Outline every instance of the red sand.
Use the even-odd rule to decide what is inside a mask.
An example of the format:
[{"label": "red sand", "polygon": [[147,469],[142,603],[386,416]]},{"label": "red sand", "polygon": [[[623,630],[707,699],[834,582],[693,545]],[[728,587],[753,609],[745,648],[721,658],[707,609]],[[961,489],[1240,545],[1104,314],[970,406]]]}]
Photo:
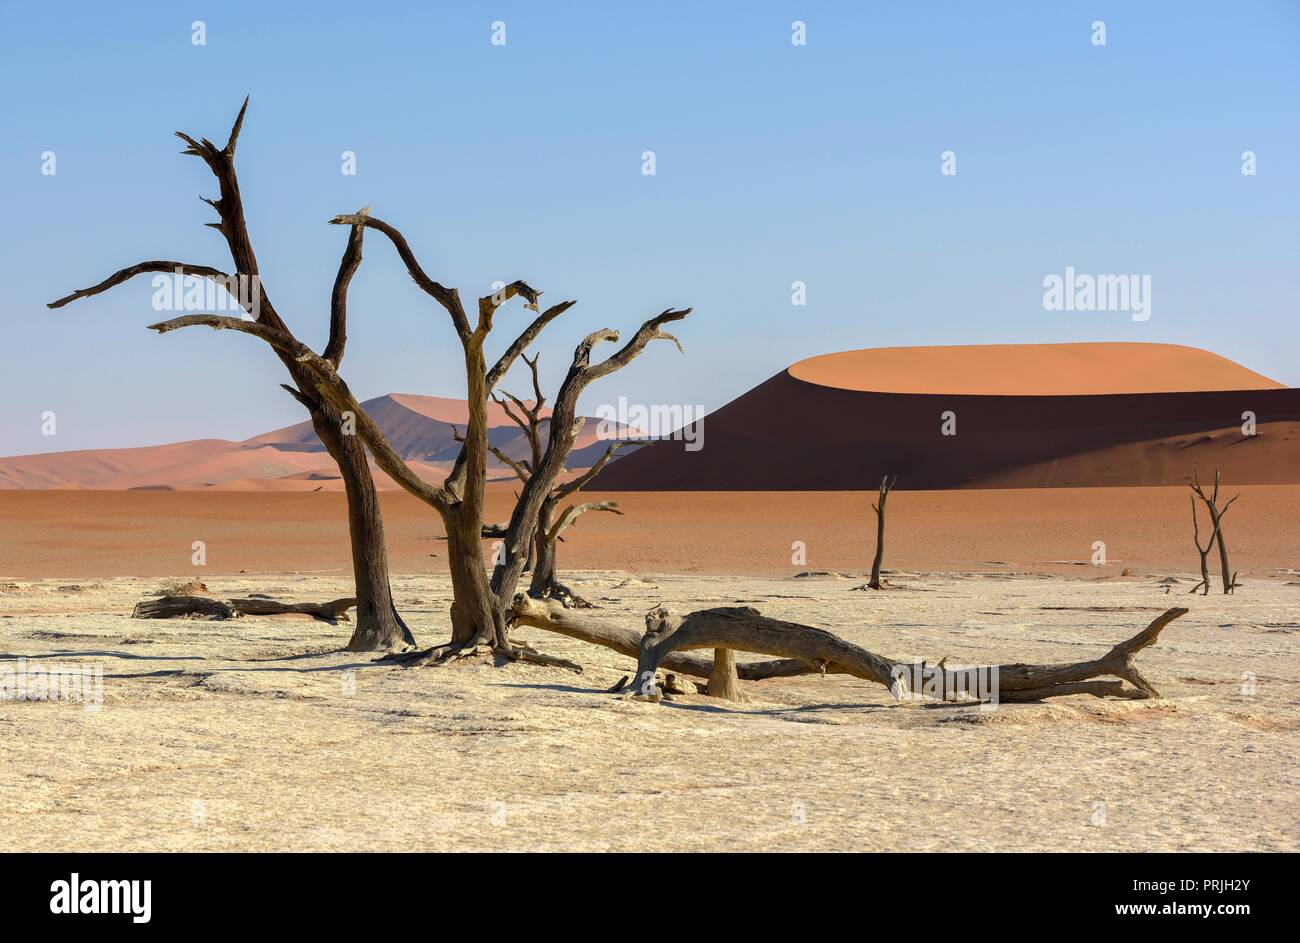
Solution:
[{"label": "red sand", "polygon": [[1210,352],[1179,344],[1099,343],[988,345],[876,348],[845,351],[808,358],[789,367],[790,375],[804,382],[841,389],[871,392],[930,394],[1037,396],[1050,395],[1092,395],[1269,389],[1281,389],[1284,385]]},{"label": "red sand", "polygon": [[[7,523],[0,541],[0,578],[90,578],[119,575],[170,576],[298,570],[346,573],[350,567],[343,495],[335,493],[301,494],[178,492],[0,491],[0,514]],[[1188,573],[1195,569],[1187,488],[1082,488],[896,493],[889,502],[886,566],[915,569],[1057,572],[1091,579],[1132,567],[1138,573]],[[751,493],[753,492],[587,494],[586,500],[617,499],[626,515],[589,514],[569,532],[559,554],[562,569],[622,569],[634,572],[783,575],[809,570],[862,571],[868,564],[875,539],[868,495],[861,492]],[[1300,485],[1229,487],[1226,494],[1243,493],[1225,520],[1233,565],[1252,579],[1277,568],[1300,568]],[[446,570],[441,525],[433,511],[402,492],[382,495],[394,572],[417,573]],[[488,521],[505,520],[514,499],[510,485],[489,488]],[[1105,541],[1111,566],[1101,570],[1086,565],[1095,540]],[[206,541],[208,566],[191,566],[191,543]],[[806,562],[791,562],[794,541],[806,544]]]}]

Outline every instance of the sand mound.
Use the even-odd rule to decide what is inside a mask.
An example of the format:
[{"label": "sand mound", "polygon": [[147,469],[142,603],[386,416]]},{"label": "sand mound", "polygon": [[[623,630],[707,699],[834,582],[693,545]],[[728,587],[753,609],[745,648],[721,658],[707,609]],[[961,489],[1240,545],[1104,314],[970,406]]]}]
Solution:
[{"label": "sand mound", "polygon": [[[79,451],[0,458],[0,488],[36,489],[169,490],[215,489],[233,491],[329,491],[343,488],[338,472],[308,420],[239,442],[211,439],[140,448]],[[394,448],[423,479],[442,482],[461,448],[454,435],[469,421],[465,400],[392,393],[362,403]],[[500,406],[491,403],[488,410],[490,442],[515,460],[530,454],[526,437]],[[597,420],[588,417],[576,438],[570,468],[588,468],[607,447],[596,438]],[[398,487],[386,476],[376,474],[378,486],[385,490]],[[488,463],[493,470],[512,476],[506,465],[493,458]]]},{"label": "sand mound", "polygon": [[797,379],[822,386],[859,391],[924,394],[1044,396],[1049,395],[1096,395],[1269,389],[1284,389],[1283,385],[1208,351],[1178,345],[1146,343],[1076,343],[878,348],[845,351],[808,358],[791,366],[787,372]]},{"label": "sand mound", "polygon": [[[857,490],[874,487],[885,473],[898,476],[898,489],[921,489],[1171,485],[1187,482],[1195,470],[1207,478],[1220,466],[1234,484],[1300,483],[1300,390],[1289,389],[1211,353],[1170,344],[1070,344],[866,350],[827,355],[799,362],[705,418],[701,450],[687,451],[681,441],[657,441],[604,470],[593,485],[600,490]],[[1242,435],[1243,417],[1254,414],[1257,436]]]}]

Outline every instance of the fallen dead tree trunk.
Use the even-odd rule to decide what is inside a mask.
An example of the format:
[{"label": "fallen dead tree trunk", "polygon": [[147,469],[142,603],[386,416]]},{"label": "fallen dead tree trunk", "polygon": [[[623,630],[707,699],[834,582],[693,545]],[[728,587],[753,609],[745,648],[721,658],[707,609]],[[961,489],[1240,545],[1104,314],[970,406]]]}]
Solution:
[{"label": "fallen dead tree trunk", "polygon": [[347,610],[356,607],[356,597],[348,597],[321,603],[284,603],[262,597],[237,598],[224,601],[208,597],[184,595],[165,595],[156,599],[142,601],[135,606],[131,618],[158,619],[178,618],[199,615],[222,619],[237,618],[245,615],[254,616],[277,615],[292,613],[306,614],[330,624],[336,624],[340,621],[348,621]]},{"label": "fallen dead tree trunk", "polygon": [[[702,677],[712,677],[713,659],[684,654],[691,649],[732,650],[779,656],[779,660],[735,667],[738,679],[755,680],[817,672],[847,674],[887,686],[897,699],[916,693],[949,701],[990,694],[1002,702],[1031,701],[1072,694],[1136,698],[1160,697],[1159,693],[1139,672],[1132,660],[1137,652],[1154,643],[1165,626],[1188,612],[1185,608],[1169,608],[1138,634],[1091,661],[1052,665],[1008,664],[957,669],[947,669],[944,659],[936,664],[880,656],[822,629],[765,617],[751,607],[725,607],[694,612],[680,618],[659,607],[646,615],[646,633],[639,638],[634,630],[604,622],[582,612],[567,610],[555,602],[533,600],[520,594],[513,603],[516,624],[529,625],[607,647],[638,659],[635,688],[648,692],[655,690],[655,671],[661,668]],[[720,685],[719,691],[739,686]]]},{"label": "fallen dead tree trunk", "polygon": [[227,603],[208,597],[185,595],[165,595],[155,599],[146,600],[136,604],[130,617],[144,619],[162,619],[184,617],[194,615],[210,616],[219,619],[236,618],[241,614]]},{"label": "fallen dead tree trunk", "polygon": [[[513,624],[539,628],[611,649],[634,659],[639,658],[642,634],[631,627],[612,622],[588,610],[570,609],[555,599],[537,599],[520,592],[513,597],[510,613]],[[738,677],[744,680],[759,680],[812,673],[820,670],[807,662],[795,658],[736,665]],[[662,668],[705,679],[712,678],[714,659],[678,652],[665,655],[660,664]]]}]

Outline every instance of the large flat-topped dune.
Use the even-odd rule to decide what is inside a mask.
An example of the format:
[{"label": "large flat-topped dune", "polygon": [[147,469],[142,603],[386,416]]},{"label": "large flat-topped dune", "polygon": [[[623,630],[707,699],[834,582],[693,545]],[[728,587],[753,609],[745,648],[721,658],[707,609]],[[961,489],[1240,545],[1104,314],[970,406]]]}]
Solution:
[{"label": "large flat-topped dune", "polygon": [[1300,483],[1300,393],[1208,351],[1167,344],[1095,343],[1085,344],[886,348],[826,354],[794,364],[705,418],[698,451],[686,451],[681,441],[656,442],[605,468],[592,485],[601,490],[857,490],[874,488],[884,474],[897,475],[899,489],[998,488],[1173,485],[1189,481],[1194,473],[1211,480],[1217,468],[1234,484]]},{"label": "large flat-topped dune", "polygon": [[1024,344],[873,348],[838,352],[812,357],[792,365],[787,371],[794,378],[816,385],[856,391],[885,393],[1032,396],[1125,394],[1281,389],[1284,385],[1220,356],[1198,348],[1170,344],[1117,342],[1113,343]]}]

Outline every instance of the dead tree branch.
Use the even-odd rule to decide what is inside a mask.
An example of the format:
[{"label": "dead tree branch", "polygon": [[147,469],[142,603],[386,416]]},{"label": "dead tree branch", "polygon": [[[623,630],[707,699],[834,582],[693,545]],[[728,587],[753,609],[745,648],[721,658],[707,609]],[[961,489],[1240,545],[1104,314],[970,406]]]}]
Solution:
[{"label": "dead tree branch", "polygon": [[356,607],[357,599],[353,596],[320,603],[284,603],[263,597],[236,598],[223,601],[208,597],[184,595],[165,595],[154,599],[142,601],[135,606],[131,617],[142,619],[164,619],[203,615],[220,619],[235,618],[241,616],[266,616],[288,614],[307,614],[320,621],[335,625],[340,621],[348,621],[347,610]]},{"label": "dead tree branch", "polygon": [[[947,669],[942,661],[936,666],[880,656],[820,629],[768,618],[749,607],[725,607],[693,612],[679,619],[663,608],[652,609],[646,616],[646,633],[641,640],[635,684],[647,685],[668,654],[685,649],[724,648],[797,659],[827,671],[833,665],[840,672],[884,685],[900,698],[913,693],[932,694],[944,700],[958,700],[976,692],[972,671],[991,670],[1000,701],[1029,701],[1082,692],[1097,696],[1160,697],[1159,693],[1138,671],[1132,660],[1137,652],[1155,642],[1164,627],[1187,612],[1185,608],[1170,608],[1134,637],[1119,644],[1100,658],[1085,662],[1053,665],[1004,664],[983,669]],[[1108,683],[1091,680],[1106,675],[1122,680]],[[1124,689],[1124,680],[1135,690]]]},{"label": "dead tree branch", "polygon": [[1222,527],[1223,518],[1232,504],[1240,497],[1240,493],[1236,495],[1220,508],[1218,504],[1221,474],[1216,468],[1213,490],[1208,497],[1200,485],[1198,475],[1194,472],[1191,487],[1192,491],[1205,505],[1209,514],[1213,529],[1211,543],[1217,542],[1221,567],[1221,576],[1224,594],[1233,593],[1237,585],[1236,573],[1231,570]]},{"label": "dead tree branch", "polygon": [[[120,270],[91,288],[78,290],[48,305],[57,309],[76,299],[98,294],[141,274],[151,272],[204,277],[224,288],[253,320],[215,315],[190,315],[151,325],[160,333],[195,325],[235,330],[256,336],[269,344],[289,372],[292,383],[283,385],[310,414],[313,428],[342,474],[347,500],[358,613],[356,630],[348,648],[358,652],[414,646],[414,639],[392,602],[381,512],[364,446],[345,430],[344,418],[329,405],[301,361],[311,352],[297,340],[268,297],[248,230],[234,159],[249,102],[246,97],[223,148],[205,138],[197,140],[184,132],[175,132],[187,145],[182,153],[201,158],[217,180],[220,194],[218,199],[200,198],[217,212],[218,221],[206,224],[223,234],[235,269],[232,276],[208,266],[170,261],[148,261]],[[334,371],[341,360],[346,340],[347,289],[360,263],[364,226],[355,224],[335,280],[331,301],[330,336],[324,359]],[[364,219],[368,211],[363,209],[355,218]]]},{"label": "dead tree branch", "polygon": [[[503,611],[509,605],[533,549],[535,553],[532,590],[544,593],[545,585],[539,586],[539,572],[545,564],[550,573],[542,573],[540,583],[553,582],[553,560],[554,542],[548,542],[553,559],[543,560],[550,528],[549,518],[560,495],[555,494],[558,479],[565,470],[577,435],[582,426],[577,414],[577,401],[589,384],[625,366],[641,353],[652,340],[669,340],[681,349],[678,339],[663,330],[663,325],[687,318],[692,309],[667,309],[644,322],[625,345],[604,361],[593,364],[591,358],[594,347],[603,342],[618,342],[619,332],[606,328],[589,334],[576,348],[568,371],[558,390],[550,417],[546,447],[539,460],[532,467],[510,520],[510,530],[502,560],[493,570],[491,588]],[[570,495],[594,476],[584,476],[585,480],[563,493]],[[602,461],[606,463],[613,452],[611,448]]]}]

